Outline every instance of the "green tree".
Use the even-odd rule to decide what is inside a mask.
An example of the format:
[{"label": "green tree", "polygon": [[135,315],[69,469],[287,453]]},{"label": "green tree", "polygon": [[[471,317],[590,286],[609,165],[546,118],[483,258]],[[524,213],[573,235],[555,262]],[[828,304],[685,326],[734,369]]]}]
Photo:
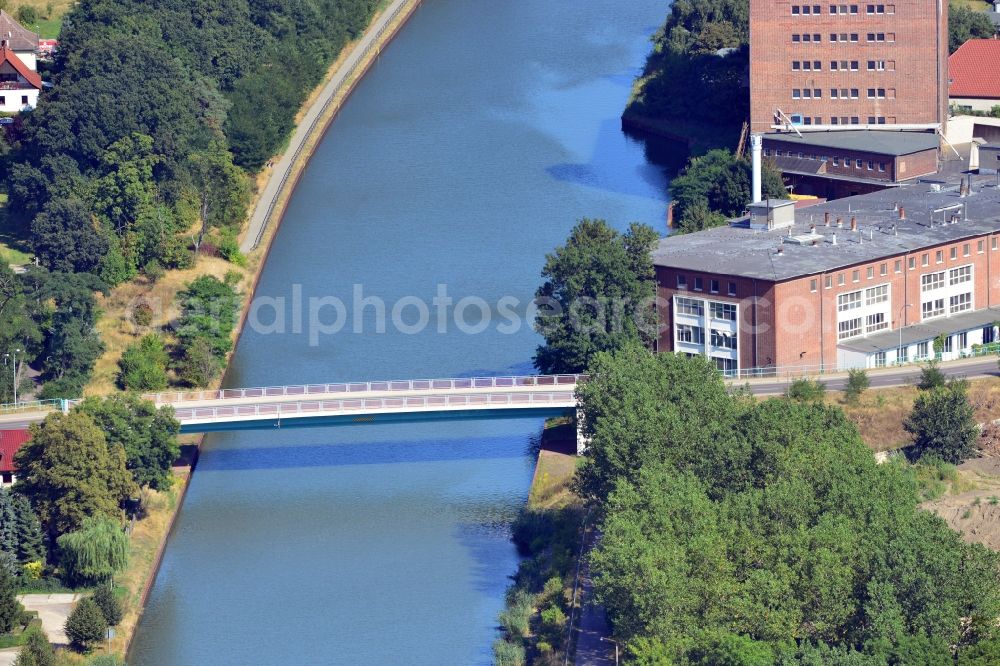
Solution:
[{"label": "green tree", "polygon": [[934,388],[918,395],[911,413],[904,422],[904,427],[913,438],[912,456],[917,459],[929,456],[953,464],[959,464],[975,454],[975,442],[979,432],[972,407],[967,398],[967,384],[963,382],[953,382],[947,386]]},{"label": "green tree", "polygon": [[932,360],[922,367],[919,381],[917,385],[920,390],[929,390],[945,386],[947,380],[944,374],[940,369],[936,360]]},{"label": "green tree", "polygon": [[[702,156],[692,158],[683,172],[671,181],[669,189],[681,231],[693,231],[719,224],[744,212],[751,199],[751,170],[748,158],[738,159],[727,150],[715,149]],[[767,198],[788,198],[780,173],[770,163],[765,162],[762,168],[762,193]]]},{"label": "green tree", "polygon": [[866,372],[863,368],[854,368],[849,370],[847,382],[845,386],[845,395],[848,402],[855,405],[859,400],[861,396],[870,386],[870,381]]},{"label": "green tree", "polygon": [[32,508],[28,499],[20,493],[13,493],[12,498],[16,524],[17,544],[16,558],[21,563],[45,561],[45,546],[44,537],[39,519]]},{"label": "green tree", "polygon": [[31,225],[34,251],[43,266],[53,271],[66,272],[87,272],[97,270],[109,249],[109,242],[104,232],[99,228],[89,207],[81,199],[71,198],[50,201],[34,219]]},{"label": "green tree", "polygon": [[114,593],[111,585],[99,585],[91,597],[94,602],[101,610],[103,616],[108,626],[117,626],[121,621],[123,617],[123,610],[121,602]]},{"label": "green tree", "polygon": [[0,633],[10,633],[19,622],[24,612],[24,608],[17,599],[17,583],[16,576],[9,565],[14,561],[8,557],[0,565]]},{"label": "green tree", "polygon": [[37,10],[33,5],[27,4],[23,4],[18,7],[16,14],[18,22],[26,26],[33,26],[38,21]]},{"label": "green tree", "polygon": [[43,630],[36,626],[30,626],[25,632],[25,638],[23,646],[13,666],[57,666],[57,660],[55,652]]},{"label": "green tree", "polygon": [[655,277],[651,255],[658,239],[657,233],[645,225],[633,224],[625,234],[620,234],[602,220],[583,219],[573,229],[566,243],[547,256],[542,275],[546,280],[536,293],[536,303],[540,304],[534,327],[545,337],[545,344],[537,348],[534,363],[542,373],[575,373],[584,371],[595,353],[618,348],[631,341],[651,344],[656,332],[653,302],[655,294]]},{"label": "green tree", "polygon": [[168,383],[166,369],[169,359],[164,343],[158,335],[151,333],[145,336],[138,342],[128,346],[123,353],[119,363],[118,385],[121,389],[136,391],[158,391],[166,388]]},{"label": "green tree", "polygon": [[18,542],[17,522],[12,493],[5,488],[0,488],[0,553],[10,555],[16,559]]},{"label": "green tree", "polygon": [[177,439],[180,426],[171,407],[158,408],[150,401],[144,400],[133,394],[118,394],[104,398],[88,397],[75,409],[88,415],[105,435],[109,448],[121,447],[125,452],[126,466],[136,484],[162,490],[170,487],[172,463],[178,458],[180,451]]},{"label": "green tree", "polygon": [[949,40],[949,53],[953,53],[963,44],[970,39],[977,38],[987,39],[995,36],[997,30],[985,12],[972,10],[965,6],[949,2],[948,24]]},{"label": "green tree", "polygon": [[97,516],[119,520],[121,515],[120,505],[125,500],[136,495],[138,490],[125,465],[125,451],[120,445],[108,446],[105,435],[90,416],[79,410],[66,415],[58,413],[49,415],[43,423],[31,425],[31,440],[16,453],[14,461],[20,474],[14,489],[30,498],[44,527],[52,537],[81,528],[86,517]]},{"label": "green tree", "polygon": [[60,553],[60,564],[68,581],[78,584],[108,583],[114,574],[124,570],[128,562],[128,539],[118,521],[111,518],[84,518],[80,529],[61,535],[57,541]]},{"label": "green tree", "polygon": [[221,138],[211,142],[208,150],[194,154],[189,159],[189,168],[199,203],[199,217],[201,224],[195,243],[196,254],[209,228],[237,228],[245,217],[250,198],[250,189],[244,172],[233,163],[231,155]]},{"label": "green tree", "polygon": [[213,354],[212,347],[206,339],[195,339],[184,349],[182,358],[179,363],[177,369],[179,376],[189,385],[195,387],[206,387],[216,378],[223,368],[223,360]]},{"label": "green tree", "polygon": [[231,334],[235,326],[239,304],[238,296],[233,287],[209,275],[203,275],[193,281],[179,294],[182,312],[176,332],[182,349],[187,349],[196,340],[201,339],[208,343],[214,355],[222,360],[232,347]]},{"label": "green tree", "polygon": [[88,651],[92,645],[104,639],[108,627],[99,607],[89,598],[82,599],[70,614],[65,624],[65,631],[73,647],[81,651]]},{"label": "green tree", "polygon": [[124,235],[143,212],[151,207],[156,196],[156,188],[153,171],[164,159],[154,151],[153,137],[139,132],[134,132],[113,143],[101,156],[104,174],[96,183],[95,208],[119,236]]}]

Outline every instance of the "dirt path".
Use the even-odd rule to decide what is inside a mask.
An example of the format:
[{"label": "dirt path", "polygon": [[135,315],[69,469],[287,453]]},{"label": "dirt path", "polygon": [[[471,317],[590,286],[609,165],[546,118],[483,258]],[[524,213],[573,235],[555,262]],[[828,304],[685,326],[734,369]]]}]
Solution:
[{"label": "dirt path", "polygon": [[962,533],[964,539],[969,542],[980,543],[994,550],[1000,551],[1000,459],[992,456],[970,460],[958,467],[963,479],[976,485],[974,489],[954,494],[947,494],[935,500],[924,503],[922,507],[935,513],[943,518],[952,529]]},{"label": "dirt path", "polygon": [[287,197],[297,171],[303,167],[304,149],[321,135],[325,125],[336,110],[332,106],[339,96],[342,103],[344,92],[349,91],[356,77],[363,73],[365,58],[378,49],[387,36],[392,36],[387,31],[397,20],[406,17],[405,11],[414,9],[421,0],[394,0],[370,25],[360,40],[356,42],[305,113],[295,129],[287,148],[275,164],[260,194],[250,218],[247,231],[241,242],[241,251],[246,254],[257,247],[270,221],[280,215],[281,199]]}]

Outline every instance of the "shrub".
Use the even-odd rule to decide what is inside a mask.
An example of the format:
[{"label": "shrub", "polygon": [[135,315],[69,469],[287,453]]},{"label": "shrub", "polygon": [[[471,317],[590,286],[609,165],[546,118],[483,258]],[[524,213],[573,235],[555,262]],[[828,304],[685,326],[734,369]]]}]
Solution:
[{"label": "shrub", "polygon": [[80,601],[69,616],[65,624],[65,631],[73,647],[82,651],[88,650],[91,645],[104,639],[108,626],[100,609],[91,599],[87,598]]},{"label": "shrub", "polygon": [[44,567],[44,563],[41,561],[31,561],[23,564],[24,577],[30,580],[40,580]]},{"label": "shrub", "polygon": [[825,394],[825,384],[819,380],[811,380],[807,378],[801,378],[793,381],[789,386],[786,393],[786,397],[797,402],[812,402],[817,403],[822,401]]},{"label": "shrub", "polygon": [[930,390],[935,388],[942,387],[946,384],[946,378],[944,374],[938,367],[937,362],[932,360],[927,363],[921,370],[920,378],[917,385],[920,390]]},{"label": "shrub", "polygon": [[227,261],[241,267],[246,265],[246,257],[241,253],[235,233],[230,230],[223,231],[219,244],[218,249],[219,254]]},{"label": "shrub", "polygon": [[38,19],[38,13],[36,8],[33,5],[25,4],[18,7],[16,15],[18,22],[26,26],[34,25]]},{"label": "shrub", "polygon": [[845,389],[845,394],[848,401],[853,404],[857,402],[863,393],[870,385],[870,381],[865,370],[861,368],[849,369],[848,379]]},{"label": "shrub", "polygon": [[9,565],[13,562],[12,557],[10,562],[4,561],[0,563],[0,633],[8,633],[19,623],[24,612],[23,607],[16,597],[16,578]]},{"label": "shrub", "polygon": [[956,382],[946,386],[934,388],[919,395],[910,414],[904,423],[904,428],[913,436],[914,444],[909,454],[917,459],[930,456],[948,463],[958,464],[975,454],[974,444],[978,435],[978,427],[974,418],[973,409],[967,398],[965,382]]},{"label": "shrub", "polygon": [[123,615],[123,609],[120,601],[115,595],[110,585],[100,585],[94,592],[91,598],[100,609],[105,620],[108,626],[116,626],[121,622]]},{"label": "shrub", "polygon": [[168,358],[163,341],[155,334],[151,333],[143,337],[139,342],[127,347],[119,361],[118,385],[121,389],[140,391],[154,391],[161,390],[167,386],[167,380],[166,369]]},{"label": "shrub", "polygon": [[142,271],[151,282],[155,282],[163,277],[165,270],[159,261],[155,259],[152,259],[144,265]]},{"label": "shrub", "polygon": [[177,371],[182,380],[187,384],[193,387],[204,387],[209,385],[215,378],[221,370],[222,364],[220,359],[214,355],[208,342],[203,339],[196,339],[184,350],[182,358],[177,366]]},{"label": "shrub", "polygon": [[31,626],[25,631],[23,646],[13,666],[55,666],[57,662],[55,652],[42,629],[37,626]]},{"label": "shrub", "polygon": [[528,636],[530,629],[530,618],[533,612],[534,596],[524,591],[512,588],[508,593],[507,606],[505,610],[500,613],[499,619],[501,626],[510,638]]},{"label": "shrub", "polygon": [[501,638],[494,641],[493,646],[494,665],[499,666],[524,666],[526,663],[526,653],[523,645],[513,643],[505,639]]},{"label": "shrub", "polygon": [[109,654],[103,654],[92,657],[86,662],[87,666],[124,666],[124,662],[117,655]]},{"label": "shrub", "polygon": [[141,301],[132,309],[132,317],[135,324],[140,327],[147,327],[152,323],[153,317],[153,308],[147,301]]}]

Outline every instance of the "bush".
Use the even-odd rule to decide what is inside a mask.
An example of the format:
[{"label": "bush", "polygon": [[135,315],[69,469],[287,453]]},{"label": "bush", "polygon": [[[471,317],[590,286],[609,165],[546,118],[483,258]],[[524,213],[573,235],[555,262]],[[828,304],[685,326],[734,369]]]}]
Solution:
[{"label": "bush", "polygon": [[142,271],[151,282],[155,282],[163,277],[165,270],[159,261],[155,259],[152,259],[144,265]]},{"label": "bush", "polygon": [[793,381],[789,386],[786,392],[786,397],[797,402],[812,402],[817,403],[822,401],[825,394],[825,384],[819,380],[811,380],[807,378],[801,378]]},{"label": "bush", "polygon": [[524,591],[513,588],[508,592],[507,607],[499,616],[500,624],[509,637],[514,638],[528,636],[530,629],[530,618],[533,612],[534,596]]},{"label": "bush", "polygon": [[105,620],[108,626],[115,626],[119,624],[123,617],[123,610],[121,602],[115,595],[110,585],[100,585],[94,592],[91,598],[100,609]]},{"label": "bush", "polygon": [[920,390],[930,390],[936,388],[943,387],[946,383],[946,378],[944,374],[937,366],[937,361],[929,361],[921,370],[920,378],[917,385]]},{"label": "bush", "polygon": [[80,601],[68,617],[65,626],[66,633],[73,647],[82,651],[87,651],[91,645],[104,639],[108,626],[100,609],[91,599],[87,598]]},{"label": "bush", "polygon": [[14,663],[14,666],[55,666],[57,662],[55,653],[43,630],[37,626],[31,626],[24,633],[23,647]]},{"label": "bush", "polygon": [[183,351],[183,356],[177,366],[178,375],[187,384],[193,387],[207,387],[212,382],[222,369],[222,361],[214,355],[208,341],[201,339],[196,339]]},{"label": "bush", "polygon": [[146,327],[152,324],[153,316],[153,308],[147,301],[141,301],[132,309],[132,317],[135,324],[140,327]]},{"label": "bush", "polygon": [[847,383],[845,389],[845,395],[849,403],[857,403],[864,391],[868,389],[870,381],[865,370],[861,368],[856,368],[849,370]]},{"label": "bush", "polygon": [[934,388],[918,396],[911,413],[904,423],[904,428],[913,436],[914,445],[908,453],[914,460],[929,456],[947,463],[958,464],[975,455],[974,445],[979,432],[974,416],[973,409],[967,398],[965,382],[956,382],[946,386]]},{"label": "bush", "polygon": [[246,257],[241,253],[238,241],[234,232],[228,230],[223,232],[218,248],[219,255],[229,262],[241,267],[246,265]]},{"label": "bush", "polygon": [[102,654],[104,655],[97,655],[87,660],[87,666],[125,666],[124,661],[116,655]]},{"label": "bush", "polygon": [[526,663],[526,653],[523,645],[513,643],[502,638],[494,641],[493,646],[494,664],[497,666],[524,666]]},{"label": "bush", "polygon": [[127,347],[119,361],[119,371],[117,383],[121,389],[139,391],[156,391],[164,389],[167,385],[166,365],[169,359],[163,341],[155,334],[151,333],[143,337],[139,342]]},{"label": "bush", "polygon": [[38,14],[36,9],[33,5],[25,4],[18,7],[16,14],[18,22],[26,26],[30,26],[38,22]]}]

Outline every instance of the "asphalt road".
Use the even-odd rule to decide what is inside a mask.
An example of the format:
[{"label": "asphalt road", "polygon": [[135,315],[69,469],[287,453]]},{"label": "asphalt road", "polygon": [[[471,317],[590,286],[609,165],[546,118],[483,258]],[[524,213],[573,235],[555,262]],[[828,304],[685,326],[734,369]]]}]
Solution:
[{"label": "asphalt road", "polygon": [[[950,378],[965,378],[969,379],[1000,375],[997,356],[969,359],[947,363],[939,366],[943,373]],[[919,364],[897,368],[890,368],[868,371],[871,388],[885,388],[913,384],[918,380],[921,370]],[[778,395],[784,393],[788,386],[795,378],[777,380],[755,380],[744,382],[755,395]],[[828,390],[844,390],[848,375],[839,373],[834,375],[816,377],[825,384]],[[735,381],[732,385],[738,385]]]}]

